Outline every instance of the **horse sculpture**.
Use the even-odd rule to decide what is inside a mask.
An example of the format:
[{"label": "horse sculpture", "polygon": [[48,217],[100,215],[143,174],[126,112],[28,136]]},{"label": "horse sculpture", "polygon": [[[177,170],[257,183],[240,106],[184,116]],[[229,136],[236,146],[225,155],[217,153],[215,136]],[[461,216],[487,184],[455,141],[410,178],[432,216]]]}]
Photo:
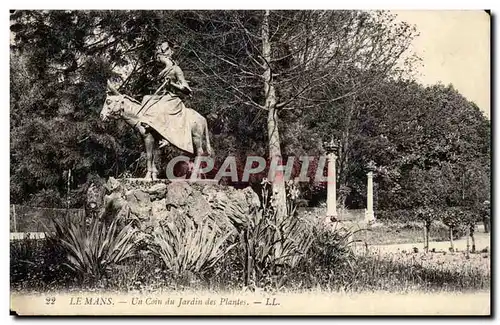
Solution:
[{"label": "horse sculpture", "polygon": [[[140,115],[141,110],[144,106],[132,98],[126,95],[108,95],[100,114],[102,120],[106,121],[109,119],[121,119],[138,131],[144,139],[146,152],[147,172],[144,178],[150,180],[157,180],[158,175],[158,171],[155,165],[155,145],[160,141],[167,141],[170,137],[173,131],[169,131],[168,127],[161,126],[157,123],[152,123],[151,119],[147,119]],[[186,127],[191,131],[189,142],[192,142],[192,153],[190,149],[178,148],[184,151],[190,156],[212,155],[212,150],[210,144],[208,128],[206,119],[193,109],[185,107],[185,115]],[[171,141],[168,142],[173,145]]]}]

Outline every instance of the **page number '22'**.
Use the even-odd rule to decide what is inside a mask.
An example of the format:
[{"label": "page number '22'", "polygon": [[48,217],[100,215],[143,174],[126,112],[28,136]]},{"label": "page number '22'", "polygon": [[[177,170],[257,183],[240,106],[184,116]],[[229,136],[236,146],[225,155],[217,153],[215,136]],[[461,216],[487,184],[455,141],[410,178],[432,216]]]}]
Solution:
[{"label": "page number '22'", "polygon": [[48,305],[54,305],[56,300],[56,298],[54,297],[46,297],[45,300],[45,304]]}]

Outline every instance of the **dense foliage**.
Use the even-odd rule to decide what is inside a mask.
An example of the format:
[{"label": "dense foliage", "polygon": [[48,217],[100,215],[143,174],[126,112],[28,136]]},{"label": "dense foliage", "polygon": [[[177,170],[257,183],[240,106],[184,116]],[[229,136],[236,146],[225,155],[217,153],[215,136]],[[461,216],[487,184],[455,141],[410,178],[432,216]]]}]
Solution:
[{"label": "dense foliage", "polygon": [[[262,76],[261,41],[262,11],[16,11],[11,17],[11,171],[11,203],[51,207],[65,207],[69,169],[72,177],[70,181],[70,205],[80,207],[89,178],[115,176],[125,173],[139,176],[144,170],[143,145],[138,135],[121,123],[104,124],[97,118],[106,93],[106,80],[112,80],[120,91],[138,99],[154,91],[160,83],[157,77],[161,68],[152,58],[157,41],[169,40],[176,44],[174,57],[183,69],[195,95],[186,103],[207,117],[217,158],[222,161],[226,156],[268,155],[268,145]],[[480,109],[451,86],[437,85],[425,87],[411,81],[412,62],[400,63],[416,30],[383,12],[333,11],[272,11],[269,16],[272,71],[276,93],[282,156],[322,155],[322,142],[333,136],[340,140],[338,167],[338,187],[346,207],[362,208],[366,199],[366,164],[372,160],[377,165],[375,209],[394,210],[415,207],[434,208],[461,205],[479,208],[484,201],[490,199],[490,122],[481,114]],[[323,199],[325,192],[323,184],[306,184],[301,193],[314,204]],[[169,149],[162,158],[163,165],[177,152]]]}]

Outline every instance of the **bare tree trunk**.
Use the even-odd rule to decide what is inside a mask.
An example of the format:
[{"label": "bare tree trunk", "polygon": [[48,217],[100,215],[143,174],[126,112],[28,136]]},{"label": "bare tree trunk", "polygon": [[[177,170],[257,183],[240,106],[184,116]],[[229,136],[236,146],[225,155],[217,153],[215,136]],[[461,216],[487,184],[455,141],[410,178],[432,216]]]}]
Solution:
[{"label": "bare tree trunk", "polygon": [[429,248],[429,230],[427,227],[426,232],[426,252],[428,252]]},{"label": "bare tree trunk", "polygon": [[310,21],[310,19],[309,17],[306,21],[306,27],[305,29],[307,34],[306,35],[304,50],[303,61],[303,65],[307,66],[308,62],[309,62],[308,57],[308,52],[310,45],[311,33],[309,21]]},{"label": "bare tree trunk", "polygon": [[[264,16],[262,24],[262,44],[264,63],[266,67],[263,75],[264,79],[265,105],[268,111],[267,123],[269,142],[269,156],[270,160],[277,159],[281,165],[282,154],[281,156],[280,140],[278,126],[278,119],[276,107],[277,102],[276,91],[272,77],[272,73],[270,64],[271,60],[271,45],[269,35],[269,10],[266,10]],[[272,184],[273,193],[275,201],[275,206],[279,220],[281,220],[286,214],[286,197],[284,177],[283,178],[284,173],[280,171],[277,171]]]},{"label": "bare tree trunk", "polygon": [[[338,183],[339,181],[340,186],[347,186],[347,175],[349,163],[349,158],[348,154],[349,150],[349,143],[351,124],[354,107],[354,98],[352,103],[347,111],[347,117],[344,130],[342,134],[342,146],[339,169],[339,178]],[[345,201],[348,195],[342,196],[342,203],[341,201],[342,206],[345,206]]]},{"label": "bare tree trunk", "polygon": [[424,221],[424,250],[427,254],[429,251],[429,246],[427,242],[427,222]]},{"label": "bare tree trunk", "polygon": [[490,228],[489,217],[485,216],[483,217],[484,231],[485,233],[489,233],[490,232]]},{"label": "bare tree trunk", "polygon": [[243,247],[244,252],[244,286],[247,287],[249,286],[251,278],[250,275],[251,274],[250,269],[250,252],[248,234],[248,230],[243,228],[240,239]]},{"label": "bare tree trunk", "polygon": [[454,251],[453,235],[453,227],[450,227],[450,249],[453,253]]},{"label": "bare tree trunk", "polygon": [[472,243],[472,247],[471,252],[474,253],[475,253],[476,249],[476,247],[474,235],[474,225],[471,225],[470,230],[470,235]]},{"label": "bare tree trunk", "polygon": [[466,225],[466,239],[467,237],[466,244],[466,258],[468,259],[470,257],[469,254],[470,244],[469,239],[470,233],[470,229],[469,225]]},{"label": "bare tree trunk", "polygon": [[429,228],[428,222],[424,222],[424,249],[427,254],[429,250]]}]

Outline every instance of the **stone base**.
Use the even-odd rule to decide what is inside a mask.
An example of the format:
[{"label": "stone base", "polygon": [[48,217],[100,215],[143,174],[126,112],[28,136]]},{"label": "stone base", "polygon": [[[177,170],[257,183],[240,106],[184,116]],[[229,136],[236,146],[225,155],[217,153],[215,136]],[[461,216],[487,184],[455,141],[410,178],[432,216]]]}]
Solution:
[{"label": "stone base", "polygon": [[190,184],[211,185],[217,185],[221,182],[219,180],[209,179],[193,179],[195,180],[187,179],[174,179],[168,181],[172,183],[179,182],[184,182]]},{"label": "stone base", "polygon": [[[152,182],[154,181],[152,179],[148,178],[119,178],[116,180],[124,182]],[[153,182],[167,182],[169,181],[166,179],[158,179]]]},{"label": "stone base", "polygon": [[374,212],[372,211],[365,211],[365,219],[364,219],[367,224],[371,224],[375,223],[376,219],[375,220]]},{"label": "stone base", "polygon": [[232,227],[245,223],[255,210],[260,207],[260,201],[258,195],[249,187],[239,190],[229,186],[219,185],[217,181],[208,179],[193,180],[185,179],[173,180],[163,179],[154,181],[141,178],[130,178],[118,179],[110,178],[105,186],[108,193],[105,198],[106,219],[112,219],[124,214],[128,220],[136,220],[139,228],[145,232],[150,232],[162,224],[176,221],[188,218],[197,224],[202,224],[206,219],[210,219],[221,227]]},{"label": "stone base", "polygon": [[119,178],[118,181],[122,182],[135,183],[139,183],[143,182],[148,183],[163,183],[167,184],[175,182],[182,182],[202,184],[219,184],[220,182],[219,180],[209,179],[193,179],[193,180],[188,178],[186,179],[160,179],[154,180],[147,178]]}]

